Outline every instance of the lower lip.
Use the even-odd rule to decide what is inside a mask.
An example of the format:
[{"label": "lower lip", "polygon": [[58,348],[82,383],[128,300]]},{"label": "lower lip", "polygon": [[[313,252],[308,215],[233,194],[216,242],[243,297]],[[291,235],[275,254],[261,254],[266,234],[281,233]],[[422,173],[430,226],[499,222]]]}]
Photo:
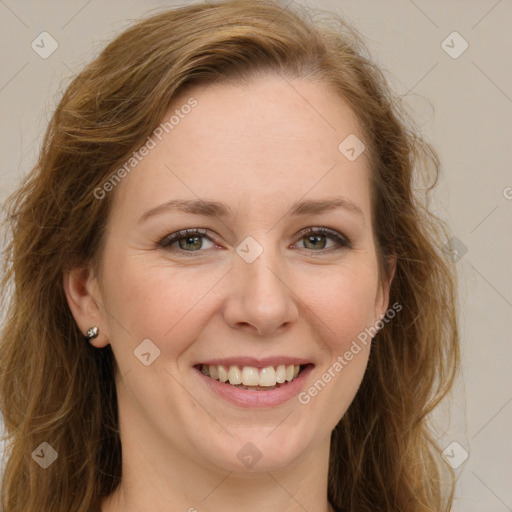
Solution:
[{"label": "lower lip", "polygon": [[306,378],[313,369],[313,365],[307,365],[299,375],[292,381],[280,387],[270,390],[251,391],[238,388],[232,385],[221,382],[205,375],[199,369],[194,368],[200,376],[205,384],[214,392],[233,404],[243,407],[251,408],[256,407],[267,408],[279,405],[289,400],[299,394],[305,383]]}]

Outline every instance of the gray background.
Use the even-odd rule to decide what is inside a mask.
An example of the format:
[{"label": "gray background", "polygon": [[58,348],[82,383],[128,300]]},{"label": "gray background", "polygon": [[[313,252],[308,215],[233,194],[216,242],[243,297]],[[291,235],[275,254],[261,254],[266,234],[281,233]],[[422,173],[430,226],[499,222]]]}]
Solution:
[{"label": "gray background", "polygon": [[[449,446],[446,456],[454,464],[467,450],[469,457],[455,469],[459,476],[454,512],[512,512],[512,442],[512,387],[510,382],[512,317],[511,228],[512,199],[511,146],[512,124],[512,34],[512,0],[435,1],[417,0],[295,1],[299,4],[335,11],[343,15],[365,35],[373,57],[384,69],[396,92],[402,96],[421,125],[423,134],[434,144],[442,160],[441,181],[432,202],[432,209],[448,222],[459,248],[468,249],[456,263],[460,278],[460,312],[463,372],[450,399],[434,414],[432,427],[443,448]],[[35,161],[44,130],[63,89],[74,75],[113,37],[134,20],[166,6],[186,5],[193,2],[76,0],[72,1],[0,0],[0,34],[2,62],[0,69],[0,103],[2,115],[0,123],[0,200],[4,200]],[[30,45],[44,30],[58,42],[58,49],[46,59],[41,58]],[[464,39],[469,46],[459,57],[452,57],[463,48]],[[455,30],[462,38],[450,36]]]}]

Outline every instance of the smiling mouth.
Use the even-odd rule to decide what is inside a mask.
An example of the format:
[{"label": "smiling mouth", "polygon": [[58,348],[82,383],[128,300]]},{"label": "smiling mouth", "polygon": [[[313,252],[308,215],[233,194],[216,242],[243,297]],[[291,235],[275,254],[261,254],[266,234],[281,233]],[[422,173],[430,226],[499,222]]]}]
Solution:
[{"label": "smiling mouth", "polygon": [[270,366],[258,369],[257,367],[232,365],[230,366],[199,364],[194,367],[208,377],[221,382],[241,389],[253,391],[269,391],[284,386],[296,379],[309,364],[303,365],[284,365]]}]

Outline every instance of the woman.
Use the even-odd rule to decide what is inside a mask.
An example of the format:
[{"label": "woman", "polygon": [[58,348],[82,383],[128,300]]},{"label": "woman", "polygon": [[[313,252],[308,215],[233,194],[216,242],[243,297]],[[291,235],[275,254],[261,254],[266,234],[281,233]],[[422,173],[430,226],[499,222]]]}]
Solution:
[{"label": "woman", "polygon": [[459,363],[454,270],[439,251],[448,229],[424,207],[412,188],[415,172],[438,170],[438,155],[410,126],[380,71],[367,58],[359,36],[340,20],[338,30],[313,24],[305,15],[271,2],[230,0],[169,10],[142,21],[118,36],[68,87],[50,123],[38,164],[8,203],[10,234],[3,292],[11,291],[1,343],[0,398],[9,443],[2,492],[3,511],[139,511],[143,510],[344,511],[448,511],[453,497],[453,473],[443,462],[426,423],[427,416],[450,389]]}]

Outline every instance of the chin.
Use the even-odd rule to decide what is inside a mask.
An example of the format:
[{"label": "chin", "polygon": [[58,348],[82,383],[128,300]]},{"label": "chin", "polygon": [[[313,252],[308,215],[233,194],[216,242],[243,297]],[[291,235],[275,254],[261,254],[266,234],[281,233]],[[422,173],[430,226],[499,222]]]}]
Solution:
[{"label": "chin", "polygon": [[250,473],[274,471],[282,470],[294,462],[307,448],[307,441],[305,433],[288,424],[284,426],[263,427],[259,428],[227,429],[233,436],[226,435],[223,440],[214,446],[210,444],[206,447],[201,448],[200,452],[216,466],[222,470],[240,473]]}]

